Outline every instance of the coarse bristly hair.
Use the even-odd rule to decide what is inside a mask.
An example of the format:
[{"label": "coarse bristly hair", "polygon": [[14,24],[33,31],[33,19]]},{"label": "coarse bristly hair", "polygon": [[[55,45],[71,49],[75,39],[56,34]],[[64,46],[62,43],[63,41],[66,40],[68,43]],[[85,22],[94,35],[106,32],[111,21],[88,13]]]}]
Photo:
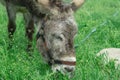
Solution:
[{"label": "coarse bristly hair", "polygon": [[[13,39],[12,38],[14,31],[15,33],[16,26],[15,21],[17,10],[18,12],[21,7],[27,10],[26,12],[23,12],[26,23],[26,33],[27,37],[30,42],[29,43],[33,40],[33,38],[32,36],[34,32],[34,22],[35,18],[34,17],[38,18],[36,19],[38,23],[38,28],[37,32],[39,36],[37,38],[37,47],[40,52],[47,63],[50,63],[53,71],[61,71],[63,74],[70,73],[74,72],[76,63],[76,57],[74,47],[74,36],[76,35],[78,28],[77,29],[77,24],[74,18],[74,12],[82,5],[84,0],[73,0],[73,2],[69,4],[64,3],[62,0],[5,0],[6,2],[6,7],[8,14],[9,21],[8,22],[8,28],[9,38]],[[31,44],[29,44],[28,43],[28,48],[31,48]]]}]

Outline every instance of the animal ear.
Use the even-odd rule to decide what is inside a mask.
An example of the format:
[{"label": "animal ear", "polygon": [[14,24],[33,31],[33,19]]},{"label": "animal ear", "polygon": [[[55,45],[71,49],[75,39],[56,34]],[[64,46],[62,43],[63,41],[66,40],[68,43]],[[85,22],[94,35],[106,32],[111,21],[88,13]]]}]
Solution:
[{"label": "animal ear", "polygon": [[48,0],[36,0],[37,2],[45,6],[48,6],[50,1]]},{"label": "animal ear", "polygon": [[73,0],[71,3],[71,7],[73,10],[74,11],[75,11],[81,7],[85,0]]}]

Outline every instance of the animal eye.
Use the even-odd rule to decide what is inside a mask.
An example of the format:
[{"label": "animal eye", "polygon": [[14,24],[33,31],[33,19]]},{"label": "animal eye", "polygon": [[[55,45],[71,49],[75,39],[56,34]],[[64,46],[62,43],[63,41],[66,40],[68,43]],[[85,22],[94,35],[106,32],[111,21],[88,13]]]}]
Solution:
[{"label": "animal eye", "polygon": [[60,36],[56,36],[56,40],[57,39],[61,41],[63,41],[63,38]]},{"label": "animal eye", "polygon": [[63,37],[60,35],[53,34],[53,36],[52,34],[53,38],[57,39],[58,40],[63,41]]}]

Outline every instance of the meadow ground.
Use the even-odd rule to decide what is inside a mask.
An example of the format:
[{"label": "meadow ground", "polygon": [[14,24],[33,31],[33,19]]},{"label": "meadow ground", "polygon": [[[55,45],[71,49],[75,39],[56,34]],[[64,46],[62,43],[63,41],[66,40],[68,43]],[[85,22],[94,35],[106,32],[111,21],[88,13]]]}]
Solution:
[{"label": "meadow ground", "polygon": [[[71,80],[120,80],[120,70],[115,68],[113,65],[114,63],[112,62],[106,65],[103,64],[103,60],[100,58],[95,58],[96,53],[100,50],[104,48],[115,47],[119,48],[120,46],[120,0],[86,0],[85,4],[83,5],[81,9],[75,13],[75,17],[78,24],[79,31],[77,37],[76,35],[75,41],[77,60],[77,64],[76,68],[75,75]],[[59,74],[52,73],[49,66],[43,63],[42,59],[37,50],[35,44],[36,44],[34,39],[33,46],[35,47],[34,50],[33,54],[34,58],[30,58],[27,54],[25,50],[26,48],[27,40],[25,37],[25,33],[23,17],[21,17],[21,14],[18,14],[17,19],[17,29],[14,36],[14,41],[13,48],[9,50],[7,50],[8,39],[7,34],[7,17],[5,8],[1,4],[0,7],[0,80],[68,80],[68,77],[62,75],[58,73]]]}]

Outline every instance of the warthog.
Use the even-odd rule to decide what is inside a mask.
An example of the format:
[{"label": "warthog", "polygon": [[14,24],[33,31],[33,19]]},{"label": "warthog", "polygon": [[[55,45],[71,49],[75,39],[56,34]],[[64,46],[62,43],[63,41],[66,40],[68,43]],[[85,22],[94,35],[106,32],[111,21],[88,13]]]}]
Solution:
[{"label": "warthog", "polygon": [[[30,42],[31,41],[33,40],[32,35],[34,31],[34,21],[33,17],[35,16],[38,17],[38,21],[37,19],[38,24],[39,25],[37,25],[39,29],[37,31],[37,46],[46,62],[51,65],[53,71],[62,71],[60,72],[65,73],[67,72],[72,73],[75,69],[76,62],[76,58],[74,48],[73,41],[74,43],[74,37],[77,32],[77,25],[73,15],[76,10],[83,4],[84,0],[74,0],[69,4],[64,3],[62,0],[5,0],[6,6],[7,9],[9,22],[8,25],[9,38],[12,38],[16,26],[15,25],[16,12],[19,11],[25,12],[24,13],[24,14],[26,22],[26,34]],[[28,47],[31,47],[29,44]]]},{"label": "warthog", "polygon": [[105,48],[107,49],[102,49],[98,54],[97,52],[97,56],[99,56],[103,55],[103,57],[106,63],[107,63],[111,60],[115,61],[115,66],[116,68],[119,64],[120,66],[120,48]]}]

